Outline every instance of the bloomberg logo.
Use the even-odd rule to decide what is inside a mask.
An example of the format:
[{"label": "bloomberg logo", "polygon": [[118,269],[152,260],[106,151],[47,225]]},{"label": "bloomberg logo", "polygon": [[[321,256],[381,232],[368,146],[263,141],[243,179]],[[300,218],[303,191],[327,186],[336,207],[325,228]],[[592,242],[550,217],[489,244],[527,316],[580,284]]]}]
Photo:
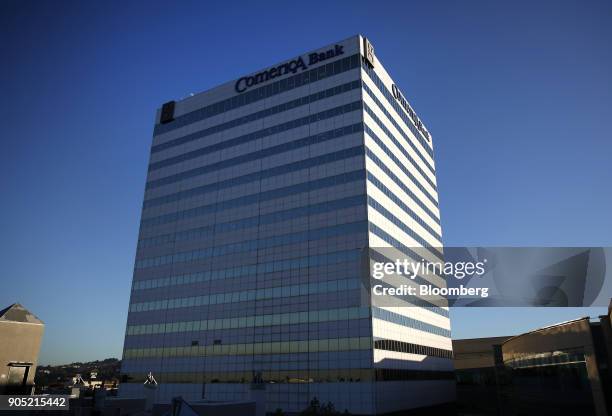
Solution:
[{"label": "bloomberg logo", "polygon": [[403,95],[397,86],[394,83],[392,86],[392,94],[393,96],[410,116],[414,124],[427,140],[430,141],[430,135],[422,122],[418,117],[416,113],[412,108]]},{"label": "bloomberg logo", "polygon": [[344,54],[343,45],[335,45],[334,47],[324,52],[318,53],[312,53],[308,55],[308,65],[301,56],[297,58],[266,70],[251,76],[243,77],[238,80],[235,85],[235,91],[241,93],[256,85],[284,75],[289,74],[294,74],[299,71],[304,71],[310,66],[321,62]]}]

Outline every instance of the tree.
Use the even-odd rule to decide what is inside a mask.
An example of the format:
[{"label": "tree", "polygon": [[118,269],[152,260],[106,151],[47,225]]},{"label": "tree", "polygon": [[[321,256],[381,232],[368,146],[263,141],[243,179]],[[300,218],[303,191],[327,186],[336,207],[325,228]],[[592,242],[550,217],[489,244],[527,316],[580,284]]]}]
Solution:
[{"label": "tree", "polygon": [[319,401],[316,397],[313,397],[308,407],[301,412],[299,416],[338,416],[342,415],[346,416],[350,416],[349,412],[345,409],[344,413],[341,413],[335,409],[335,406],[329,400],[325,405],[321,405]]}]

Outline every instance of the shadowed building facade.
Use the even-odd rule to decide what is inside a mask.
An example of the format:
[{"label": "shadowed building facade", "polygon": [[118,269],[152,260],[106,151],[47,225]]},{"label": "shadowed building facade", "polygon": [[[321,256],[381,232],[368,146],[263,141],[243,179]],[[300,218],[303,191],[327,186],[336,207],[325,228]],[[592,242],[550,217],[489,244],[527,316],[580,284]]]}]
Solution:
[{"label": "shadowed building facade", "polygon": [[607,313],[596,320],[585,317],[537,329],[517,336],[459,340],[453,340],[459,410],[469,413],[480,413],[513,416],[536,414],[541,415],[582,415],[607,416],[612,408],[612,329],[611,325],[612,301]]},{"label": "shadowed building facade", "polygon": [[609,414],[607,409],[609,405],[612,392],[610,381],[610,363],[608,353],[612,340],[604,334],[610,332],[610,321],[605,319],[593,321],[586,317],[539,329],[510,338],[502,344],[504,366],[509,369],[511,376],[511,386],[508,390],[508,415],[518,415],[536,412],[540,414],[561,415],[571,415],[575,414],[605,416]]}]

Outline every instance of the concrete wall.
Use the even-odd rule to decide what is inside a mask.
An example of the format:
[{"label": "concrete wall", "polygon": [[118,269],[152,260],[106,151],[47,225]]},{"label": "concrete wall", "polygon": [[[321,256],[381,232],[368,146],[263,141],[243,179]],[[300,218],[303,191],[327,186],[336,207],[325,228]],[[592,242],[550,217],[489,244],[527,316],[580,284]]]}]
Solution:
[{"label": "concrete wall", "polygon": [[461,340],[453,340],[454,365],[455,370],[493,367],[495,364],[493,346],[502,344],[511,337],[492,337],[490,338],[467,339]]},{"label": "concrete wall", "polygon": [[34,382],[35,372],[43,333],[44,329],[44,325],[40,324],[6,321],[0,321],[0,392],[6,389],[8,384],[10,368],[9,363],[32,363],[28,371],[27,385],[31,386]]}]

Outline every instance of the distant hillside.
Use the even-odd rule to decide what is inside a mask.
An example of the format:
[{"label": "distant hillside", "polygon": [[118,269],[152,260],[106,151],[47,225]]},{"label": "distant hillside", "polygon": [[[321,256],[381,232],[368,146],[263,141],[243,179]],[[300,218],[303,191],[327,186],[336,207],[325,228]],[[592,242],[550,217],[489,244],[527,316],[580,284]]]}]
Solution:
[{"label": "distant hillside", "polygon": [[38,388],[45,386],[53,386],[63,384],[70,380],[79,373],[85,381],[90,379],[92,372],[97,374],[95,379],[108,381],[115,380],[119,380],[120,367],[121,361],[115,358],[109,358],[101,361],[79,362],[68,364],[52,366],[38,366],[36,373],[35,382]]}]

